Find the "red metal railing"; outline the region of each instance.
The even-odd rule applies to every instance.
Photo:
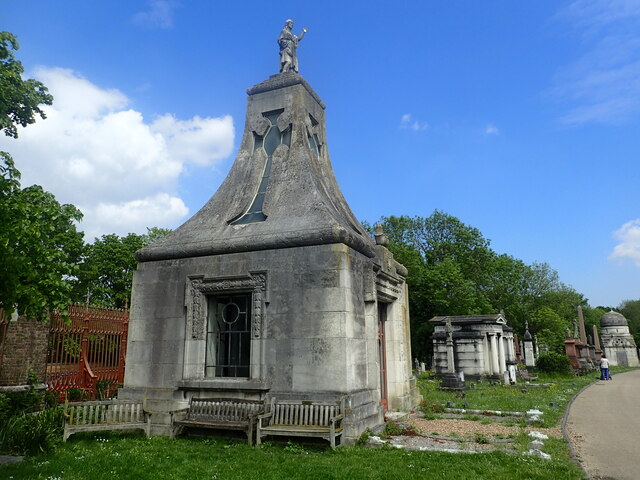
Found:
[[[65,397],[70,389],[80,389],[86,392],[93,398],[97,396],[110,396],[124,380],[124,373],[129,312],[125,309],[109,309],[75,304],[70,306],[70,322],[66,322],[57,314],[51,315],[51,321],[46,376],[46,381],[49,389],[58,393],[59,397]]]

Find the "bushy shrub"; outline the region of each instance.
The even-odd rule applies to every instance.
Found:
[[[28,390],[12,392],[4,392],[0,393],[0,425],[12,417],[18,416],[23,414],[37,411],[41,409],[43,404],[45,392],[41,390],[29,389]]]
[[[559,353],[550,352],[541,356],[537,359],[536,366],[539,371],[550,373],[571,374],[571,367],[569,359],[566,355],[558,354]]]
[[[13,454],[34,454],[51,450],[62,439],[63,423],[63,410],[61,406],[33,413],[28,413],[9,418],[0,425],[0,451]]]
[[[84,389],[77,387],[72,387],[67,392],[67,397],[68,401],[72,402],[76,402],[83,401],[87,400],[89,397],[88,393]]]

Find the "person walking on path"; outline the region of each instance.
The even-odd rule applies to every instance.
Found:
[[[616,375],[616,382],[594,382],[580,393],[571,403],[563,429],[573,448],[575,454],[585,472],[593,479],[606,478],[621,480],[636,480],[640,477],[638,469],[638,459],[640,459],[640,442],[637,437],[640,430],[640,369],[635,369]]]
[[[600,361],[601,380],[610,380],[613,378],[610,376],[609,369],[609,362],[604,353],[603,353],[601,358]]]

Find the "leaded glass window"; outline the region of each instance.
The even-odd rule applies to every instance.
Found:
[[[208,311],[206,349],[205,374],[206,378],[217,377],[249,377],[250,367],[251,313],[251,293],[246,293],[221,296],[212,296],[208,298]]]

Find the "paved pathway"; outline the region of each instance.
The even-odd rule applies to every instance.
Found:
[[[588,475],[594,480],[638,480],[640,476],[640,369],[615,375],[611,381],[599,381],[585,389],[574,401],[570,408],[566,426],[574,451]]]

